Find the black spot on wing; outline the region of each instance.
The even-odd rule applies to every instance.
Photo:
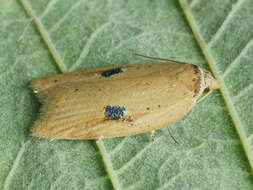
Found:
[[[103,72],[100,74],[104,77],[111,77],[113,75],[118,74],[123,72],[123,69],[121,68],[114,68],[116,69],[111,69]]]
[[[105,115],[109,117],[114,120],[117,120],[123,117],[127,114],[127,109],[125,107],[121,106],[106,106],[105,111]]]

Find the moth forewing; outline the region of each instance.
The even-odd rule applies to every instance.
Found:
[[[113,66],[109,66],[100,68],[90,69],[75,72],[71,72],[57,75],[50,76],[42,78],[32,81],[30,85],[34,92],[39,94],[42,93],[47,94],[47,90],[55,87],[61,84],[67,83],[82,82],[86,82],[90,81],[91,82],[107,80],[123,79],[131,77],[135,77],[138,75],[148,74],[152,74],[154,72],[160,72],[165,69],[170,71],[171,72],[179,67],[181,67],[180,64],[170,64],[169,63],[170,67],[169,69],[164,63],[158,63],[154,64],[137,64],[133,65]],[[114,69],[121,69],[123,75],[121,75],[121,72],[113,73]]]
[[[36,80],[32,83],[33,89],[38,89],[38,96],[43,93],[44,104],[42,109],[43,115],[36,123],[33,129],[33,135],[53,139],[89,139],[108,138],[132,135],[152,131],[167,126],[176,122],[186,115],[192,108],[203,91],[203,87],[205,83],[202,70],[195,65],[170,62],[165,62],[161,63],[130,65],[119,67],[102,68],[70,73]],[[54,84],[56,79],[59,84]]]

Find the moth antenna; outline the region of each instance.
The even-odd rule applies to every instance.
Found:
[[[178,63],[185,63],[183,62],[177,61],[165,58],[160,58],[148,56],[136,53],[134,53],[132,54],[138,56],[151,59],[156,60],[168,61]]]
[[[169,133],[172,138],[176,144],[180,145],[180,144],[175,138],[172,134],[168,126],[167,128]]]

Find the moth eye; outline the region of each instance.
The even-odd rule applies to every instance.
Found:
[[[208,87],[204,89],[204,93],[208,93],[210,90],[210,88]]]

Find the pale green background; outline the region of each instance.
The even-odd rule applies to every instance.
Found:
[[[252,115],[253,107],[253,0],[147,0],[19,0],[0,0],[0,140],[0,189],[9,190],[81,189],[86,190],[120,189],[133,190],[209,190],[213,189],[242,190],[253,190],[253,177],[251,173],[253,164],[253,119]],[[149,61],[132,55],[133,52],[158,57],[162,57],[195,64],[212,71],[214,75],[221,85],[221,90],[214,92],[202,102],[197,105],[184,119],[171,127],[172,132],[181,145],[174,144],[166,128],[157,131],[155,143],[151,144],[148,133],[129,137],[104,140],[99,144],[100,150],[94,141],[81,140],[77,141],[60,140],[51,142],[29,136],[31,127],[38,115],[39,103],[28,87],[29,82],[34,79],[52,74],[102,66],[141,63]]]

